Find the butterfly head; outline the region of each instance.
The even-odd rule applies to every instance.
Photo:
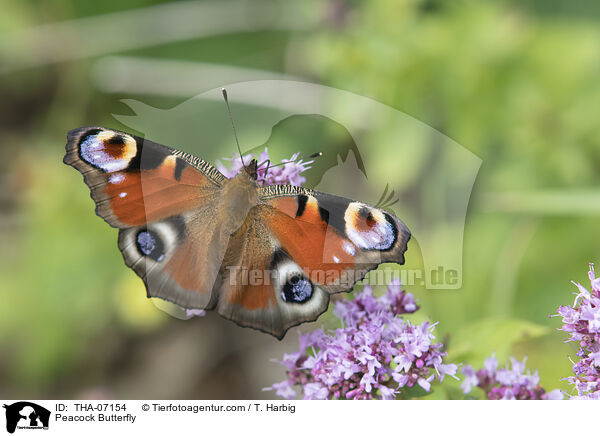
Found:
[[[258,172],[257,174],[258,167],[258,163],[256,159],[252,159],[249,164],[244,166],[244,169],[246,173],[252,180],[256,181],[258,177]]]

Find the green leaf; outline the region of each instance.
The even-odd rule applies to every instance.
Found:
[[[434,394],[434,390],[432,386],[429,392],[423,389],[420,385],[415,385],[409,388],[404,388],[400,389],[400,393],[397,399],[408,400],[413,399],[417,399]]]
[[[466,325],[457,332],[450,335],[448,346],[448,356],[445,361],[460,362],[478,367],[481,363],[494,352],[500,362],[506,360],[515,346],[521,342],[541,337],[553,331],[548,327],[524,320],[507,318],[486,318]]]

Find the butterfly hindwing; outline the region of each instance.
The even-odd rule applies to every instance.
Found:
[[[184,214],[175,216],[162,220],[148,223],[142,226],[119,230],[119,247],[123,255],[126,265],[133,269],[144,281],[149,297],[158,297],[189,309],[211,309],[214,305],[215,297],[212,292],[225,247],[215,247],[203,240],[209,241],[216,229],[216,221],[212,218],[210,208],[196,208],[190,215]]]
[[[217,307],[219,314],[243,326],[255,328],[271,334],[281,339],[290,327],[308,321],[313,321],[326,310],[329,300],[329,294],[321,288],[312,284],[299,266],[281,247],[269,228],[264,215],[270,211],[264,206],[257,206],[250,211],[242,227],[232,235],[221,271],[222,280],[219,288],[215,290],[219,297]]]

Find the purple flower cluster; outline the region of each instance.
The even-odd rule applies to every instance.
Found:
[[[418,385],[426,391],[430,391],[431,382],[437,377],[441,382],[446,374],[456,378],[457,365],[443,363],[442,344],[436,342],[432,332],[436,326],[428,322],[413,324],[398,315],[414,313],[418,308],[413,295],[402,290],[399,280],[392,280],[384,296],[374,297],[371,286],[365,285],[363,292],[355,294],[354,300],[343,300],[335,303],[334,314],[342,321],[342,326],[329,334],[320,329],[308,334],[300,335],[299,352],[286,354],[280,363],[286,367],[287,379],[265,390],[275,390],[278,396],[288,399],[296,397],[295,386],[301,386],[304,399],[391,399],[402,396],[402,389]]]
[[[529,371],[525,372],[525,368],[526,358],[521,362],[510,356],[510,368],[508,363],[505,368],[498,368],[498,362],[494,355],[485,360],[484,368],[476,371],[468,364],[460,369],[465,378],[461,386],[465,394],[469,394],[474,386],[478,387],[484,390],[490,400],[526,400],[530,399],[553,400],[559,400],[563,398],[562,392],[557,389],[547,393],[539,384],[540,380],[537,370],[533,374]]]
[[[265,164],[260,167],[257,172],[258,177],[257,182],[261,185],[272,185],[289,184],[297,186],[301,186],[307,179],[299,174],[310,168],[311,161],[304,162],[301,160],[296,160],[300,154],[295,152],[290,159],[283,159],[284,165],[273,167],[269,167],[267,172],[267,165]],[[227,168],[220,163],[217,163],[217,169],[228,178],[234,178],[243,167],[242,159],[239,156],[228,159],[231,163],[231,168]],[[257,159],[259,164],[269,159],[268,150],[266,146],[265,149]],[[243,157],[244,163],[249,163],[255,156],[248,154]]]
[[[571,397],[581,399],[600,399],[600,278],[595,277],[594,266],[590,263],[588,275],[591,283],[591,292],[579,283],[572,282],[579,288],[572,306],[560,306],[557,312],[562,318],[563,323],[562,330],[568,332],[570,335],[567,341],[579,341],[579,349],[577,353],[580,360],[573,364],[573,371],[575,375],[566,379],[574,386],[578,395]]]

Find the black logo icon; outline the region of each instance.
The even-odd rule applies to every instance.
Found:
[[[43,407],[31,402],[22,401],[7,405],[2,406],[6,409],[6,428],[9,433],[14,433],[16,428],[23,429],[48,429],[50,415],[50,411]]]

